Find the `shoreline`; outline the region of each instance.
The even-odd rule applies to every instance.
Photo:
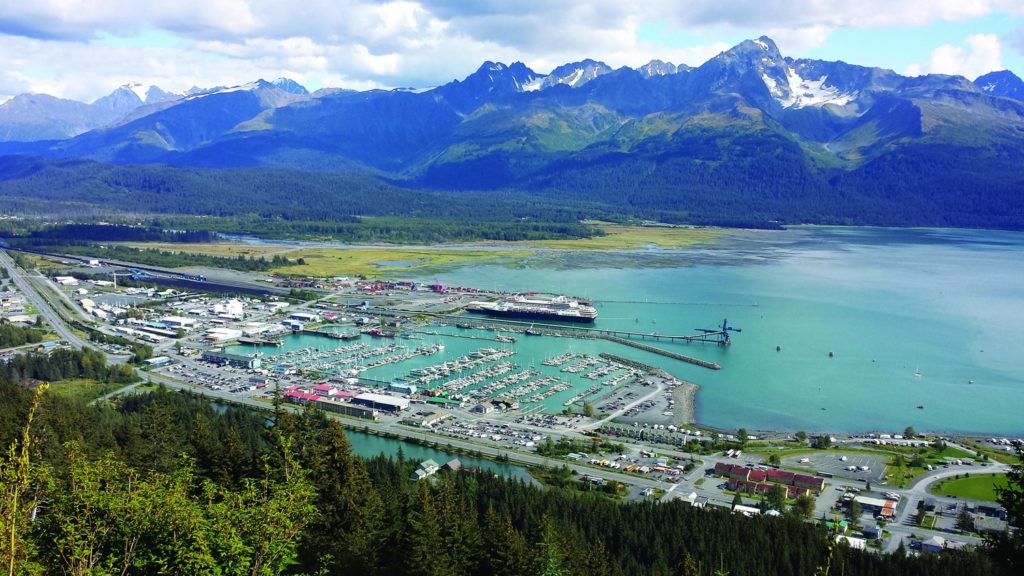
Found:
[[[699,389],[699,385],[685,380],[677,379],[679,385],[674,388],[672,395],[675,402],[673,412],[672,423],[677,426],[686,425],[697,425],[695,412],[696,402],[696,396]]]

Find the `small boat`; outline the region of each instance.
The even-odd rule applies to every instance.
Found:
[[[924,405],[917,405],[917,409],[922,410],[924,409]]]

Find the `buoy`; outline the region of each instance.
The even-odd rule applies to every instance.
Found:
[[[828,354],[828,355],[830,358],[834,357],[834,354],[831,350]]]

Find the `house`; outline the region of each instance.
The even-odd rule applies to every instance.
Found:
[[[853,537],[837,534],[834,539],[838,543],[844,543],[848,545],[853,549],[862,550],[866,549],[866,540],[862,538]]]
[[[450,471],[457,472],[461,470],[462,466],[461,461],[457,458],[452,460],[445,464],[444,468]]]
[[[1006,521],[998,517],[975,513],[972,516],[972,520],[975,531],[981,533],[991,533],[995,534],[1007,532],[1008,525]]]
[[[418,481],[434,474],[439,470],[439,465],[434,461],[429,459],[420,463],[415,471],[411,474],[411,480]]]
[[[748,517],[752,517],[760,515],[761,511],[757,508],[738,504],[733,506],[732,511],[738,514],[742,514]]]
[[[691,505],[695,508],[702,508],[700,509],[706,508],[709,502],[709,498],[704,496],[698,496]]]
[[[940,536],[934,535],[927,539],[920,542],[920,549],[925,552],[937,553],[941,552],[947,548],[947,541]]]
[[[882,538],[883,530],[880,526],[875,525],[866,527],[861,531],[864,537],[869,540],[878,540]]]

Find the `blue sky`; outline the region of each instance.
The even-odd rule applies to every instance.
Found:
[[[173,3],[139,0],[0,0],[0,61],[7,63],[0,72],[0,100],[22,92],[42,92],[89,102],[130,81],[181,92],[192,86],[234,85],[260,78],[290,77],[314,89],[326,86],[354,88],[427,87],[467,76],[485,60],[520,61],[543,73],[558,65],[590,57],[618,66],[638,66],[654,58],[696,66],[744,39],[765,35],[772,37],[786,56],[826,59],[889,68],[904,74],[947,73],[974,77],[990,70],[1007,68],[1024,75],[1024,0],[860,0],[856,2],[805,0],[647,0],[642,3],[624,3],[619,0],[591,0],[585,3],[556,0],[305,0],[301,3],[272,0],[177,0]]]

